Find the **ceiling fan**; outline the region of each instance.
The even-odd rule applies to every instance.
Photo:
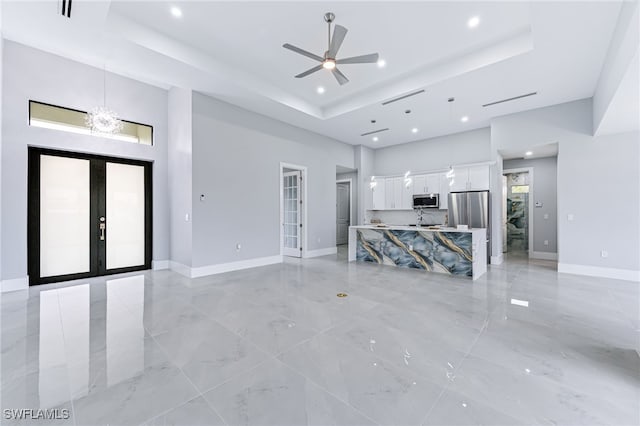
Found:
[[[303,78],[324,68],[330,70],[340,85],[343,85],[349,82],[348,78],[336,67],[340,64],[377,63],[379,55],[376,53],[340,59],[335,59],[348,30],[340,25],[335,25],[333,37],[331,35],[331,24],[336,19],[333,13],[329,12],[324,15],[324,19],[328,25],[328,49],[322,57],[287,43],[284,44],[283,47],[320,62],[320,64],[294,77],[299,78]]]

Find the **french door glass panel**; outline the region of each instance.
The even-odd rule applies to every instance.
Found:
[[[106,216],[107,220],[106,229],[106,266],[107,270],[143,265],[145,261],[145,170],[143,166],[106,162]]]
[[[40,161],[40,244],[41,248],[40,263],[40,277],[47,277],[70,274],[89,272],[91,263],[90,256],[90,160],[42,155]]]
[[[289,172],[284,175],[284,227],[284,254],[291,256],[300,256],[300,215],[299,202],[300,198],[299,189],[299,172]]]

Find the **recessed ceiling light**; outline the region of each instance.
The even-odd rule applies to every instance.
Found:
[[[527,156],[531,156],[533,153],[534,152],[528,151],[524,154]]]
[[[377,66],[380,68],[384,68],[386,65],[386,61],[383,59],[379,59],[377,62]]]
[[[480,22],[480,18],[477,16],[473,16],[468,20],[467,24],[469,28],[474,28],[478,26]]]
[[[317,93],[320,94],[326,93],[325,92],[325,88],[321,86],[320,85],[317,89]]]
[[[182,13],[181,9],[175,6],[174,6],[172,7],[171,8],[171,13],[174,17],[178,18],[182,16]]]
[[[418,128],[413,128],[412,131],[412,133],[417,133],[418,132]]]
[[[461,122],[465,123],[468,122],[469,118],[468,116],[464,116],[461,118]]]
[[[375,136],[371,139],[375,142],[376,142],[380,139],[376,136]]]

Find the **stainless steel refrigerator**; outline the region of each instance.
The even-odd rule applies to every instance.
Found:
[[[486,228],[487,234],[486,239],[487,243],[487,263],[490,263],[491,249],[491,241],[490,199],[490,191],[468,191],[466,192],[451,192],[448,196],[448,222],[449,226],[454,227],[458,225],[467,225],[471,228]]]

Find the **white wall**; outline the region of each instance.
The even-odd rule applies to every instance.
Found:
[[[342,180],[351,179],[351,195],[352,199],[351,212],[351,216],[350,221],[351,225],[356,225],[358,221],[358,192],[360,187],[359,184],[358,172],[348,173],[336,174],[336,180]]]
[[[280,215],[279,195],[280,179],[280,161],[307,167],[307,221],[308,250],[335,249],[336,219],[336,190],[335,185],[336,165],[354,168],[353,147],[336,141],[245,110],[194,92],[193,99],[193,267],[199,267],[279,255]],[[205,194],[205,202],[199,201],[199,194]],[[236,243],[241,243],[242,249],[236,252]]]
[[[410,143],[382,148],[375,151],[374,170],[374,175],[400,175],[409,170],[413,173],[447,168],[451,165],[490,161],[491,133],[490,127],[449,135]]]
[[[529,202],[534,205],[532,222],[534,231],[533,234],[533,247],[529,248],[535,252],[557,253],[557,157],[547,157],[549,158],[527,159],[516,159],[503,161],[503,170],[511,169],[528,168],[533,168],[533,192],[529,194]],[[541,208],[534,207],[537,202],[543,203]],[[546,239],[550,243],[546,246],[543,244]],[[548,219],[543,218],[546,213],[548,215]]]
[[[640,193],[640,171],[638,166],[640,155],[640,137],[638,132],[599,137],[592,136],[592,104],[590,99],[582,100],[500,117],[492,120],[492,150],[513,149],[530,149],[536,146],[556,142],[560,143],[557,163],[558,231],[559,270],[563,271],[640,280],[640,205],[637,198]],[[609,252],[608,258],[601,258],[601,249]],[[575,217],[573,221],[568,220],[569,213]]]
[[[612,104],[624,78],[632,64],[633,58],[637,57],[639,49],[640,29],[639,15],[640,7],[637,1],[627,1],[622,4],[618,19],[596,88],[593,98],[593,113],[592,117],[595,134],[600,134],[600,130],[608,115],[615,112],[615,108],[612,108]],[[637,117],[632,117],[631,121],[637,129]],[[636,82],[638,77],[636,72],[635,78]],[[618,129],[618,133],[624,129]]]
[[[2,216],[2,280],[26,278],[27,271],[27,146],[35,146],[153,161],[153,260],[165,260],[169,259],[169,237],[167,182],[167,91],[112,74],[107,77],[107,103],[125,119],[152,125],[154,129],[154,147],[113,140],[28,126],[28,100],[34,100],[86,111],[102,103],[103,97],[103,71],[6,40],[3,53],[3,63],[2,124]]]
[[[192,223],[191,218],[192,212],[192,90],[177,88],[171,88],[168,97],[168,182],[170,209],[170,260],[190,268],[192,260]]]

